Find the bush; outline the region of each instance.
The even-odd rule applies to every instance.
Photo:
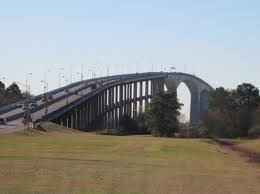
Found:
[[[248,136],[251,138],[256,138],[260,137],[260,125],[259,125],[252,127],[248,132]]]
[[[119,130],[119,134],[125,135],[129,135],[138,134],[139,128],[137,124],[137,122],[127,115],[124,115],[122,119],[120,120],[119,125],[120,126]]]
[[[145,122],[145,113],[141,113],[137,116],[136,120],[138,127],[138,134],[150,134],[150,132],[149,132]]]
[[[219,111],[209,111],[203,115],[203,119],[204,127],[207,129],[203,129],[202,133],[207,136],[213,138],[218,137],[229,137],[234,136],[234,129],[231,121],[228,115],[224,114]]]

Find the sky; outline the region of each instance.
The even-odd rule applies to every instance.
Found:
[[[239,83],[250,82],[260,88],[260,0],[254,0],[174,0],[133,0],[129,1],[117,0],[70,0],[22,0],[0,0],[0,78],[7,78],[4,82],[8,85],[15,81],[25,82],[27,73],[32,73],[29,79],[33,94],[39,94],[43,92],[43,86],[42,81],[46,72],[50,90],[58,87],[59,68],[64,68],[60,75],[68,77],[72,71],[72,81],[80,81],[80,75],[76,73],[80,71],[83,63],[84,79],[91,78],[91,71],[96,71],[96,76],[107,75],[108,69],[111,74],[168,70],[172,66],[176,66],[176,71],[194,74],[207,82],[214,87],[223,86],[227,88],[235,88]],[[186,86],[182,85],[181,100],[185,102],[188,98]],[[66,83],[62,78],[61,85]]]

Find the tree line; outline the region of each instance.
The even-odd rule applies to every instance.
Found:
[[[207,112],[203,113],[201,121],[197,126],[188,126],[179,123],[181,104],[178,100],[176,94],[161,92],[157,93],[153,98],[151,102],[146,109],[146,112],[139,114],[135,121],[128,116],[124,116],[120,123],[120,128],[118,131],[119,134],[151,134],[155,136],[166,137],[189,137],[212,138],[225,138],[248,137],[260,137],[260,101],[259,90],[253,85],[248,83],[244,83],[236,87],[238,88],[231,90],[221,87],[217,88],[210,94],[209,108]]]
[[[17,102],[18,101],[25,99],[25,94],[21,92],[21,91],[18,85],[14,83],[13,83],[9,86],[6,88],[4,83],[0,81],[0,107]]]
[[[216,88],[216,90],[212,92],[210,101],[209,110],[202,117],[202,129],[204,126],[204,135],[211,137],[225,137],[229,138],[242,137],[252,137],[260,135],[260,122],[259,106],[260,102],[259,91],[254,85],[248,83],[244,83],[237,86],[237,88],[232,90],[226,89],[222,87]]]

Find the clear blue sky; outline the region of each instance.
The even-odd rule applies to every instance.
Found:
[[[184,71],[184,65],[187,64],[187,72],[197,75],[215,87],[220,86],[231,88],[242,82],[251,82],[260,88],[260,1],[256,0],[203,0],[184,0],[180,1],[168,0],[133,0],[129,1],[115,0],[98,0],[92,1],[84,0],[46,0],[42,1],[38,0],[10,0],[6,1],[0,0],[0,77],[8,77],[7,84],[16,81],[25,82],[25,75],[28,71],[33,73],[30,79],[33,92],[37,94],[43,91],[40,82],[44,77],[44,72],[49,69],[48,78],[50,89],[58,87],[58,68],[62,67],[66,68],[62,74],[68,76],[70,71],[70,64],[73,68],[73,80],[79,80],[80,76],[75,73],[81,69],[81,64],[84,64],[85,77],[91,77],[87,70],[94,67],[99,75],[105,75],[109,65],[111,74],[124,72],[134,72],[139,71],[139,63],[141,71],[158,71],[167,68],[171,64],[176,64],[177,71]]]

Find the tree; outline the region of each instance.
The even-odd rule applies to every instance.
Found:
[[[247,83],[244,83],[240,85],[239,84],[236,90],[236,96],[235,94],[236,102],[237,100],[239,106],[239,110],[236,112],[238,113],[237,126],[241,129],[242,133],[242,135],[246,136],[248,134],[248,130],[252,127],[253,117],[253,115],[256,110],[258,106],[259,98],[259,91],[256,87],[251,84]]]
[[[237,95],[237,99],[241,107],[242,106],[246,106],[246,107],[248,110],[249,111],[253,109],[254,111],[257,108],[259,100],[259,92],[258,88],[257,88],[253,85],[248,83],[244,83],[240,85],[239,84],[236,90]]]
[[[18,85],[14,83],[12,84],[7,88],[6,89],[5,94],[5,98],[9,100],[8,101],[6,104],[12,103],[23,99],[21,91]]]
[[[180,116],[180,112],[179,111],[182,105],[183,104],[180,104],[175,93],[174,94],[170,93],[158,92],[153,98],[151,102],[148,106],[148,109],[146,115],[146,127],[147,125],[149,131],[155,136],[165,137],[169,137],[174,136],[174,133],[178,131],[179,124],[178,121],[178,117]]]
[[[4,92],[5,90],[5,84],[4,83],[0,81],[0,93]]]
[[[5,84],[4,83],[0,81],[0,106],[2,106],[4,102],[5,88]]]
[[[11,84],[6,90],[6,93],[9,95],[20,97],[22,97],[21,91],[19,87],[16,83]]]
[[[222,87],[216,89],[212,94],[210,103],[209,110],[203,117],[203,121],[206,126],[210,131],[213,136],[220,137],[227,137],[246,136],[248,135],[248,131],[252,126],[253,121],[253,116],[258,106],[259,102],[259,91],[256,87],[251,84],[244,83],[238,86],[236,90],[227,90]]]

